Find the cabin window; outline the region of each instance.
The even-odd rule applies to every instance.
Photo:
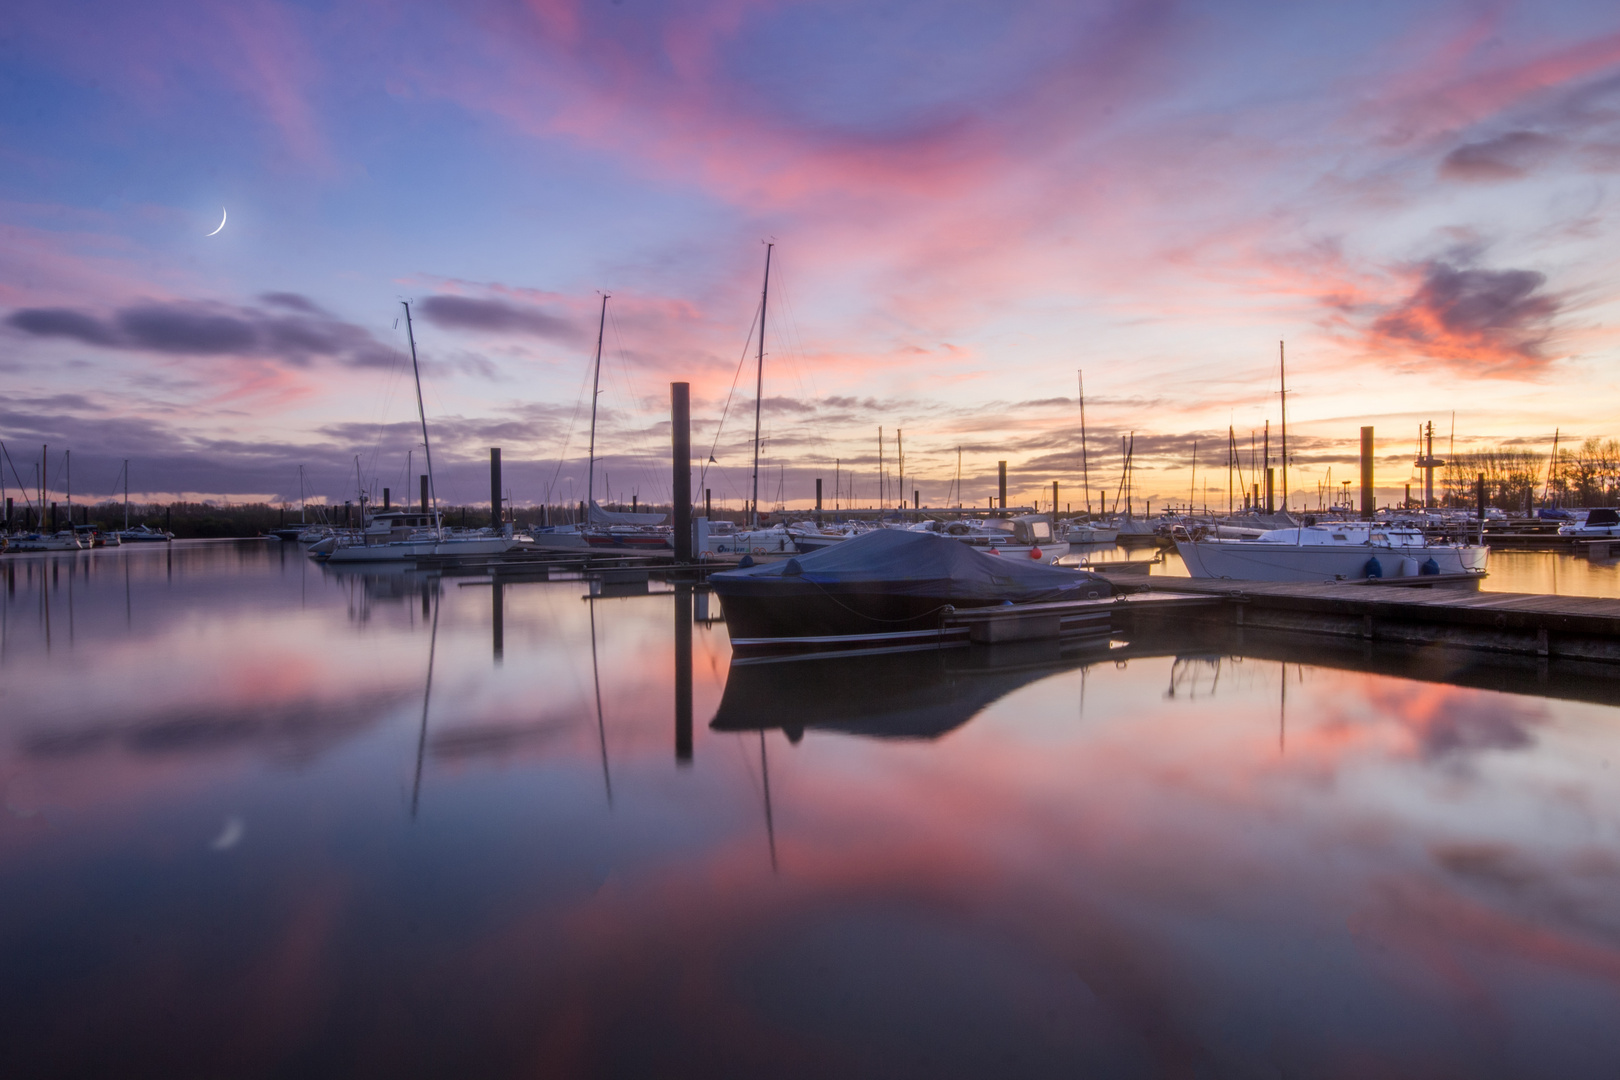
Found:
[[[1345,534],[1339,533],[1332,534],[1332,539],[1339,541],[1346,541],[1347,537]]]
[[[1049,525],[1043,521],[1030,522],[1030,529],[1033,536],[1036,540],[1051,540],[1051,533]]]

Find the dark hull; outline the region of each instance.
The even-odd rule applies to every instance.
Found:
[[[902,595],[875,590],[776,580],[769,595],[753,594],[716,582],[714,586],[732,639],[825,637],[911,632],[940,629],[947,607],[990,606],[981,601],[953,601],[948,595]]]
[[[589,546],[595,548],[643,550],[672,550],[672,543],[667,537],[655,536],[617,536],[609,534],[589,533],[586,537]]]

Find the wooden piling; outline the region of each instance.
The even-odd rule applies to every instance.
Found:
[[[1007,489],[1007,464],[1005,460],[998,462],[998,474],[999,508],[1006,509]]]
[[[693,556],[692,548],[691,493],[690,394],[689,383],[685,382],[671,382],[673,542],[676,562],[691,563]]]
[[[1374,466],[1374,427],[1364,425],[1360,430],[1361,437],[1360,460],[1360,475],[1361,491],[1360,495],[1361,517],[1366,520],[1372,520],[1375,511]]]
[[[492,508],[491,527],[497,531],[501,530],[502,522],[501,450],[497,447],[491,447],[490,453],[491,503]]]

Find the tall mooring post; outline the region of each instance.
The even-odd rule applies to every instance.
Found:
[[[425,514],[429,513],[429,478],[427,474],[420,474],[420,513]]]
[[[818,477],[815,482],[816,487],[815,504],[815,510],[819,513],[823,508],[822,478]]]
[[[1371,520],[1375,514],[1374,473],[1374,427],[1364,425],[1360,430],[1360,468],[1361,498],[1360,512],[1363,519]]]
[[[1265,471],[1265,490],[1264,501],[1265,513],[1269,515],[1275,513],[1274,493],[1275,481],[1275,467],[1268,467]]]
[[[1055,517],[1058,512],[1059,498],[1059,482],[1055,480],[1052,483],[1052,512]]]
[[[1001,460],[998,464],[998,471],[999,509],[1006,509],[1007,489],[1007,463]]]
[[[503,517],[502,513],[501,452],[499,447],[490,448],[491,503],[492,509],[491,525],[497,532],[501,529]]]
[[[689,564],[693,557],[690,423],[690,388],[688,382],[672,382],[671,387],[673,539],[676,562]]]

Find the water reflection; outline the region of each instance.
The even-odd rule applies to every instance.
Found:
[[[1620,813],[1612,775],[1620,750],[1617,673],[1602,665],[1233,630],[1181,631],[1073,652],[1042,646],[735,666],[706,591],[686,584],[453,579],[413,573],[323,572],[289,548],[177,544],[170,548],[7,562],[0,614],[0,1004],[3,1074],[925,1076],[1141,1074],[1608,1075],[1620,1051],[1609,1017],[1620,1002]]]

